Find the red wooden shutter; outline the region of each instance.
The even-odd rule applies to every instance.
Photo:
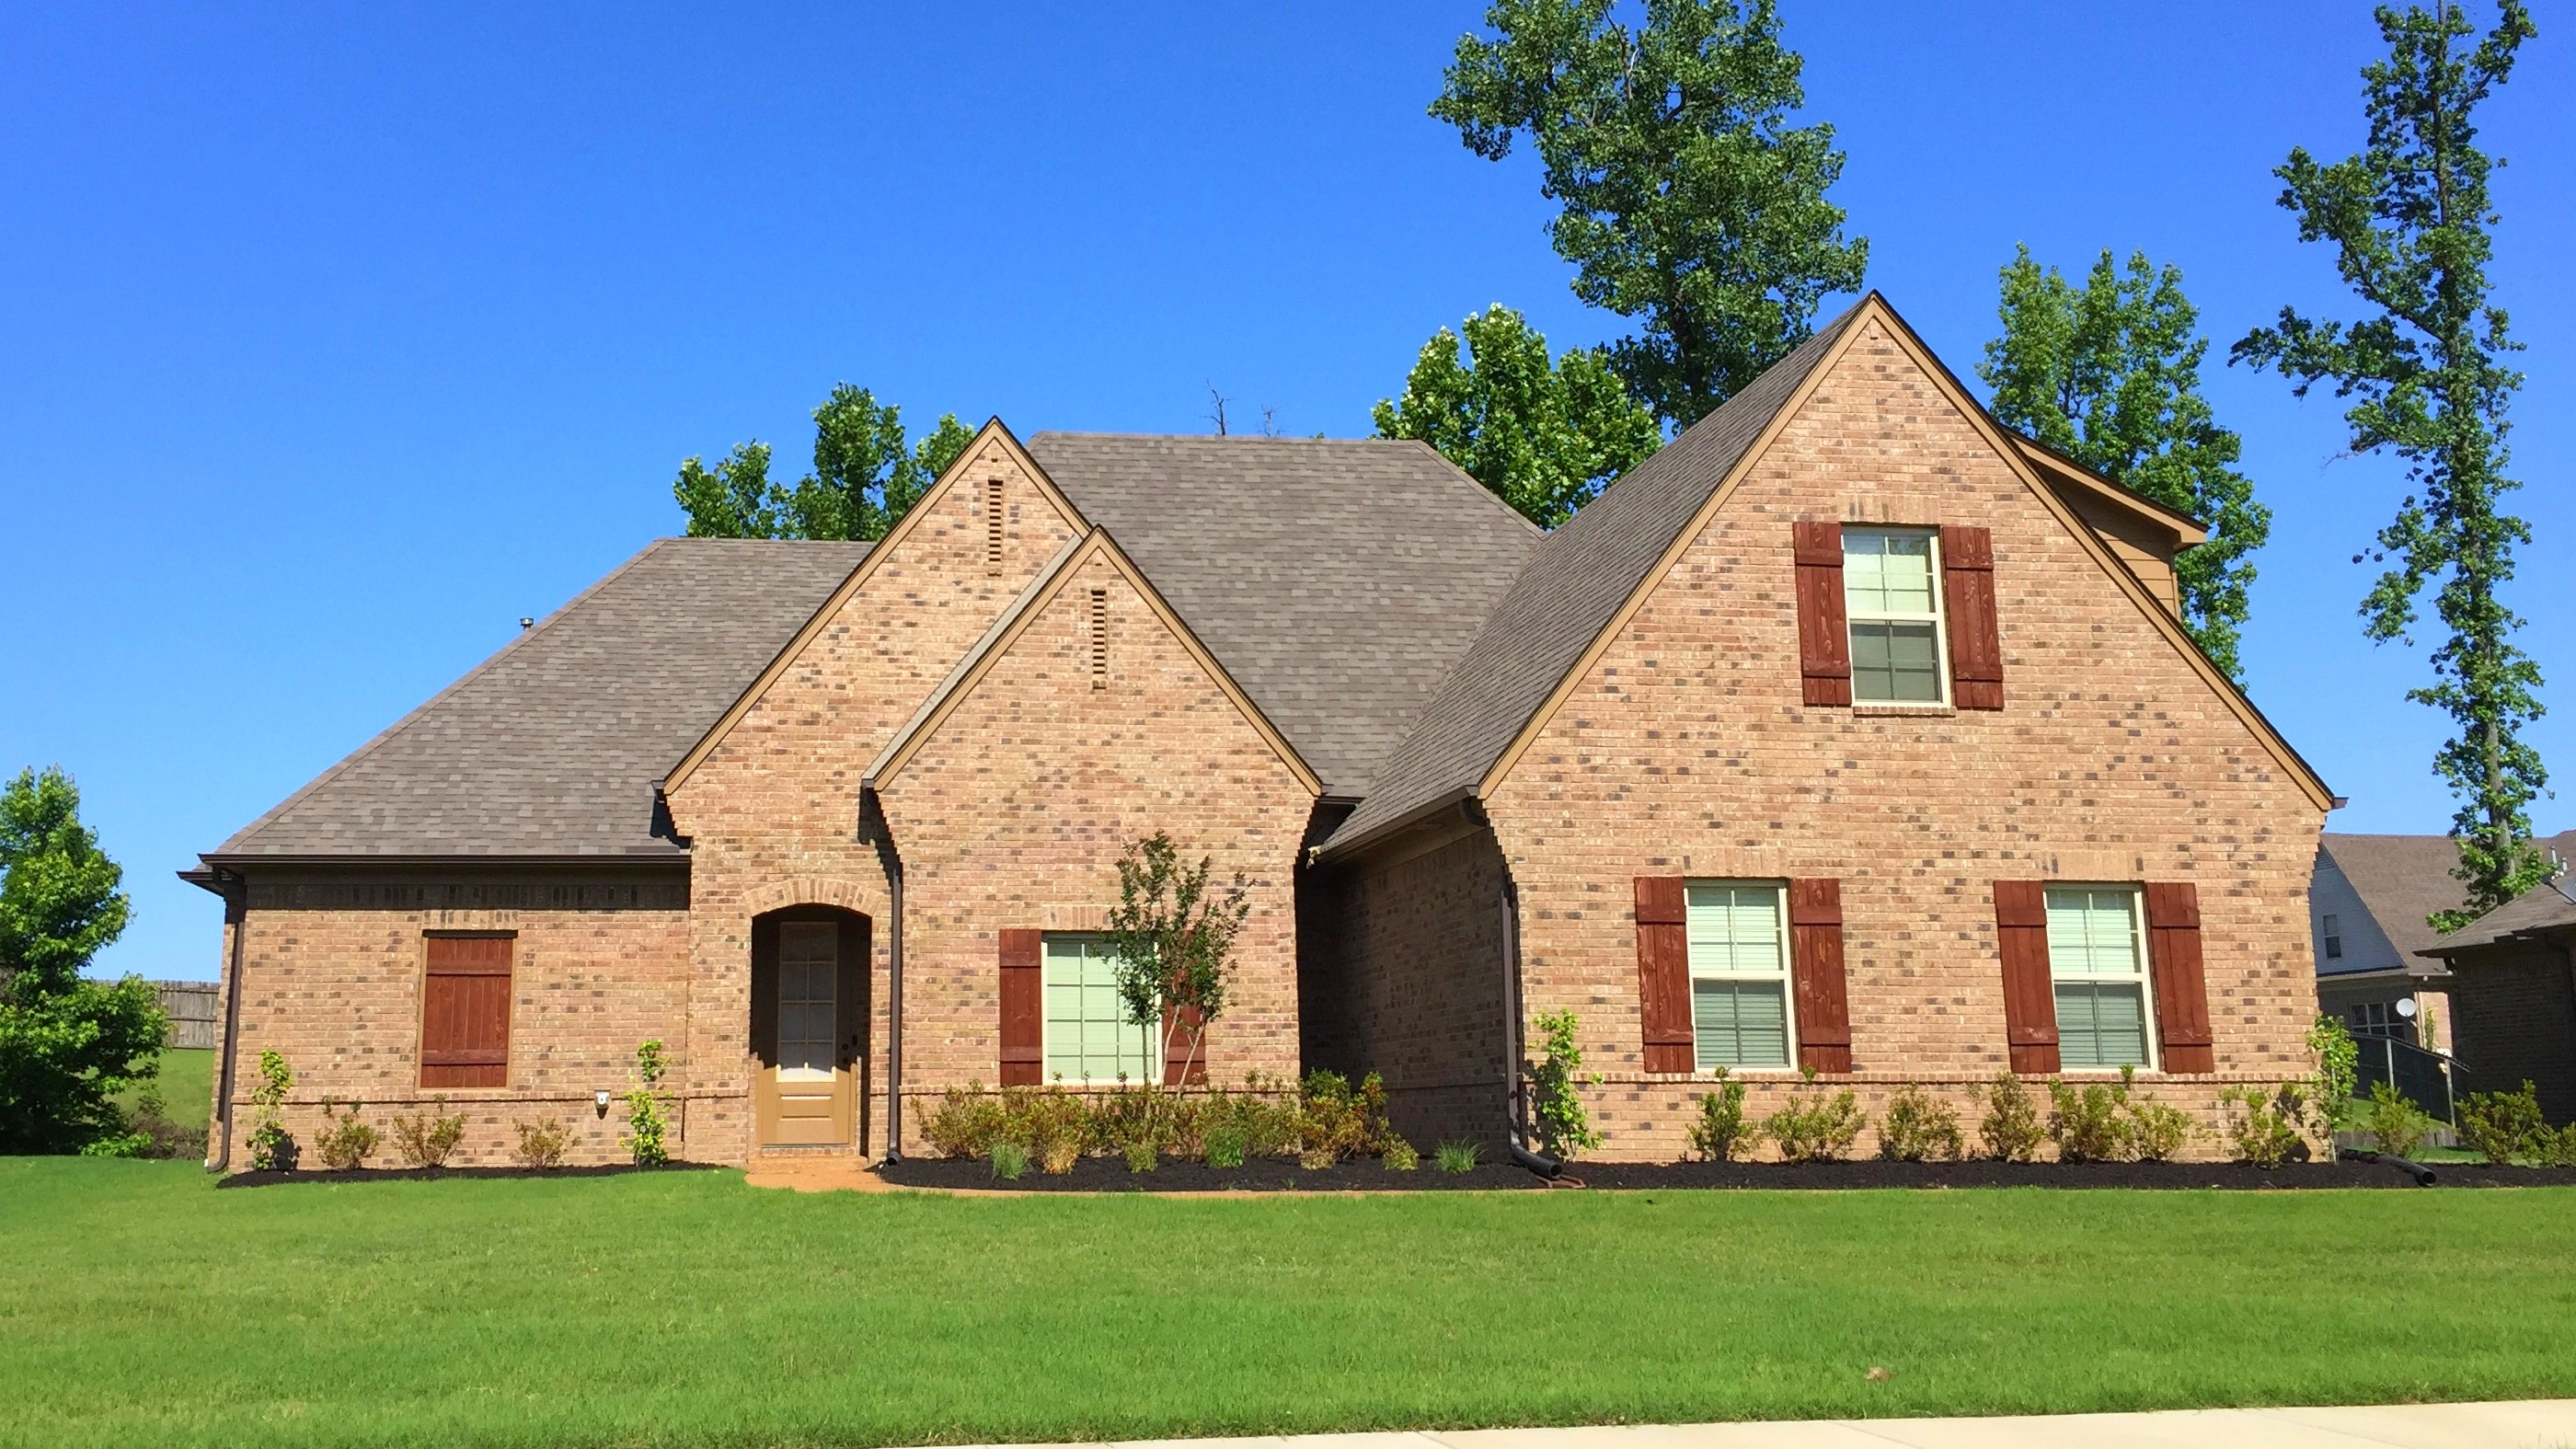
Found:
[[[507,1085],[513,939],[507,936],[427,936],[427,958],[422,1015],[420,1084],[424,1087],[498,1087]]]
[[[1044,1079],[1042,1000],[1042,933],[1034,929],[1004,929],[999,932],[999,1084],[1006,1086],[1040,1084]]]
[[[1636,939],[1641,999],[1642,1069],[1649,1072],[1690,1072],[1696,1067],[1688,957],[1684,879],[1677,877],[1638,877],[1634,879]]]
[[[2011,1067],[2016,1073],[2054,1073],[2061,1066],[2048,952],[2044,884],[2038,881],[1995,881],[1993,888],[2002,970],[2006,1025]]]
[[[1833,521],[1801,521],[1793,523],[1796,596],[1804,701],[1808,705],[1849,705],[1852,700],[1849,637],[1845,613],[1841,525]]]
[[[1799,1064],[1817,1071],[1840,1073],[1852,1071],[1851,1035],[1848,1011],[1839,880],[1801,879],[1789,883],[1792,966],[1796,997]]]
[[[1944,587],[1954,702],[1959,709],[1996,710],[2003,708],[2003,676],[1990,530],[1979,527],[1943,526],[1940,530],[1944,569]]]
[[[1172,1030],[1174,1012],[1166,1011],[1163,1026],[1166,1055],[1163,1076],[1164,1086],[1205,1085],[1208,1078],[1208,1064],[1202,1015],[1196,1007],[1186,1007],[1177,1012],[1181,1023],[1179,1031]]]
[[[2151,969],[2155,990],[2162,1070],[2174,1073],[2210,1073],[2216,1068],[2204,973],[2200,919],[2194,883],[2148,883],[2144,889]]]

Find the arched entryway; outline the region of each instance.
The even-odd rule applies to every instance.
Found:
[[[755,1148],[856,1148],[864,1152],[861,1104],[869,1091],[867,1045],[870,921],[864,914],[829,906],[799,904],[753,918],[749,1038],[752,1057]]]

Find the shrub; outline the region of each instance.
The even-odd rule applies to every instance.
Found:
[[[2229,1115],[2227,1133],[2237,1158],[2263,1168],[2276,1168],[2287,1162],[2302,1143],[2301,1127],[2307,1108],[2304,1093],[2297,1083],[2286,1083],[2273,1092],[2254,1085],[2230,1086],[2219,1093],[2222,1104],[2234,1109]]]
[[[1689,1150],[1702,1161],[1729,1162],[1750,1151],[1760,1141],[1760,1128],[1745,1121],[1746,1085],[1729,1079],[1729,1069],[1721,1065],[1716,1071],[1717,1089],[1699,1096],[1699,1118],[1685,1129]]]
[[[128,1121],[137,1155],[154,1159],[204,1159],[210,1131],[206,1126],[188,1127],[168,1117],[166,1100],[157,1082],[147,1082],[138,1093],[135,1107]]]
[[[521,1165],[534,1169],[553,1169],[561,1166],[570,1144],[570,1130],[561,1120],[553,1118],[519,1119],[514,1122],[518,1140],[514,1156]]]
[[[2531,1148],[2532,1157],[2542,1165],[2558,1167],[2576,1167],[2576,1122],[2571,1122],[2553,1131],[2544,1130]]]
[[[1419,1153],[1407,1140],[1399,1136],[1390,1136],[1381,1152],[1382,1164],[1390,1171],[1409,1172],[1417,1170],[1419,1163]]]
[[[2197,1127],[2189,1113],[2171,1105],[2134,1100],[2128,1107],[2131,1117],[2130,1143],[2138,1158],[2147,1161],[2169,1161],[2179,1154],[2197,1132]]]
[[[280,1119],[283,1104],[295,1078],[282,1055],[274,1050],[262,1050],[259,1061],[260,1084],[249,1093],[255,1112],[246,1138],[252,1170],[292,1171],[297,1157],[296,1145]]]
[[[2373,1082],[2367,1109],[2361,1120],[2379,1152],[2401,1158],[2412,1157],[2432,1127],[2432,1119],[2386,1081]]]
[[[1578,1037],[1579,1017],[1571,1010],[1539,1015],[1535,1022],[1545,1040],[1545,1055],[1533,1071],[1532,1094],[1536,1133],[1542,1148],[1561,1159],[1572,1160],[1582,1151],[1599,1149],[1602,1139],[1591,1127],[1576,1085],[1581,1074],[1582,1056]]]
[[[1124,1161],[1132,1173],[1141,1173],[1155,1171],[1159,1164],[1159,1151],[1150,1138],[1139,1138],[1127,1142],[1123,1148]]]
[[[325,1098],[322,1104],[324,1119],[330,1124],[316,1137],[316,1150],[326,1166],[340,1171],[359,1168],[375,1150],[380,1140],[378,1131],[358,1118],[364,1103],[351,1101],[345,1114],[334,1115],[332,1099]]]
[[[1987,1091],[1988,1110],[1979,1127],[1979,1135],[1989,1156],[2005,1161],[2024,1162],[2035,1161],[2044,1132],[2036,1106],[2026,1089],[2009,1070],[1999,1072]]]
[[[2305,1042],[2318,1059],[2318,1072],[2307,1095],[2312,1099],[2309,1104],[2319,1117],[2321,1137],[2349,1124],[2355,1118],[2359,1048],[2342,1020],[2334,1015],[2321,1012],[2314,1019]]]
[[[1248,1073],[1243,1094],[1230,1094],[1220,1088],[1201,1100],[1196,1113],[1198,1133],[1204,1150],[1210,1154],[1212,1165],[1239,1166],[1244,1158],[1280,1156],[1295,1149],[1300,1130],[1300,1105],[1294,1097],[1284,1099],[1281,1087],[1257,1073]],[[1213,1162],[1214,1142],[1221,1135],[1240,1156],[1231,1165]]]
[[[2458,1123],[2461,1139],[2489,1163],[2501,1165],[2530,1154],[2550,1134],[2537,1102],[2535,1084],[2527,1079],[2516,1092],[2472,1093],[2458,1100]]]
[[[406,1161],[416,1167],[435,1169],[443,1167],[460,1144],[465,1125],[464,1115],[434,1116],[425,1113],[413,1118],[395,1117],[391,1124],[397,1146]],[[438,1108],[446,1105],[446,1098],[441,1094],[433,1099]]]
[[[1964,1155],[1963,1135],[1955,1111],[1917,1086],[1907,1085],[1892,1095],[1880,1131],[1881,1156],[1902,1161],[1955,1160]]]
[[[1452,1174],[1464,1174],[1470,1172],[1478,1165],[1481,1154],[1481,1145],[1474,1142],[1450,1141],[1438,1144],[1435,1150],[1435,1162],[1439,1171]]]
[[[1385,1120],[1385,1092],[1381,1077],[1372,1071],[1355,1090],[1341,1074],[1321,1070],[1308,1074],[1300,1088],[1295,1145],[1300,1165],[1314,1170],[1329,1166],[1341,1157],[1360,1154],[1381,1146],[1392,1133]]]
[[[1777,1144],[1785,1162],[1837,1161],[1847,1153],[1866,1124],[1866,1116],[1858,1106],[1855,1093],[1848,1088],[1828,1098],[1820,1093],[1800,1094],[1763,1122],[1763,1131]],[[1811,1083],[1814,1075],[1811,1069],[1805,1073]]]
[[[1228,1122],[1206,1130],[1203,1141],[1204,1159],[1209,1167],[1229,1170],[1242,1168],[1246,1158],[1247,1134],[1241,1126]]]
[[[1006,1138],[990,1141],[988,1151],[992,1175],[1000,1180],[1016,1180],[1023,1176],[1029,1165],[1028,1153],[1021,1145]]]
[[[637,1166],[657,1166],[669,1161],[665,1142],[666,1118],[654,1090],[667,1070],[662,1055],[663,1043],[658,1039],[647,1039],[637,1048],[637,1068],[641,1083],[626,1094],[629,1126],[620,1143],[629,1149]]]
[[[1123,1155],[1133,1170],[1148,1171],[1181,1139],[1186,1103],[1154,1084],[1133,1087],[1123,1084],[1089,1105],[1087,1127],[1092,1144],[1101,1150]]]
[[[1004,1135],[1008,1125],[1001,1101],[986,1091],[979,1079],[962,1088],[952,1087],[945,1092],[942,1103],[924,1122],[923,1132],[932,1149],[946,1157],[976,1159],[987,1157],[995,1141]]]
[[[1005,1090],[1005,1110],[1010,1120],[1009,1139],[1023,1146],[1030,1158],[1048,1175],[1070,1174],[1090,1134],[1087,1107],[1077,1098],[1059,1086],[1037,1091],[1023,1088]]]
[[[2116,1088],[2104,1083],[2091,1083],[2079,1089],[2057,1080],[2048,1083],[2052,1106],[2048,1134],[2057,1142],[2059,1161],[2073,1163],[2126,1161],[2134,1155],[2130,1132],[2131,1120],[2125,1111],[2127,1092],[2125,1073],[2123,1084]]]

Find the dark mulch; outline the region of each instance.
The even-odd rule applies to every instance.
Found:
[[[437,1168],[364,1168],[345,1170],[244,1171],[219,1178],[216,1185],[222,1188],[256,1187],[298,1183],[339,1183],[471,1179],[594,1178],[645,1172],[720,1171],[718,1164],[676,1162],[654,1167],[619,1164],[542,1168],[486,1166]]]
[[[1987,1160],[1914,1164],[1871,1159],[1815,1164],[1742,1163],[1572,1164],[1567,1173],[1592,1189],[1805,1189],[2028,1187],[2072,1189],[2215,1189],[2232,1190],[2414,1187],[2414,1178],[2389,1165],[2348,1161],[2294,1164],[2269,1170],[2241,1163],[2010,1163]],[[1527,1190],[1546,1187],[1536,1176],[1507,1164],[1484,1164],[1467,1174],[1441,1173],[1427,1161],[1415,1173],[1391,1172],[1374,1159],[1357,1159],[1312,1172],[1287,1161],[1264,1161],[1225,1171],[1190,1162],[1168,1162],[1149,1173],[1133,1173],[1117,1158],[1084,1158],[1069,1175],[1051,1176],[1031,1170],[1015,1181],[997,1180],[984,1160],[910,1159],[878,1169],[887,1182],[909,1187],[1104,1192]],[[2434,1165],[2437,1186],[2576,1186],[2576,1169],[2511,1167],[2447,1163]]]

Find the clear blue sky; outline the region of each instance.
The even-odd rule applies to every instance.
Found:
[[[872,387],[923,426],[943,410],[1037,428],[1203,431],[1209,383],[1296,431],[1359,435],[1429,332],[1499,299],[1569,345],[1623,330],[1571,298],[1530,162],[1484,163],[1424,113],[1456,38],[1481,17],[1469,4],[1244,6],[970,7],[10,7],[0,28],[0,447],[8,458],[0,765],[65,764],[135,893],[135,923],[101,968],[183,978],[214,974],[218,906],[171,875],[655,536],[680,529],[667,486],[679,459],[759,436],[802,469],[812,405],[839,379]],[[2287,302],[2346,311],[2324,251],[2299,245],[2268,172],[2295,143],[2340,157],[2359,141],[2358,71],[2377,44],[2363,5],[1894,5],[1783,0],[1815,117],[1835,123],[1851,160],[1835,196],[1873,245],[1869,276],[1963,374],[1993,329],[1996,271],[2018,241],[2073,269],[2105,245],[2179,263],[2218,347]],[[2253,694],[2351,802],[2336,829],[2437,831],[2452,808],[2427,768],[2442,723],[2402,694],[2424,677],[2419,651],[2365,644],[2353,614],[2367,575],[2349,562],[2404,491],[2391,465],[2346,459],[2332,401],[2293,402],[2280,381],[2214,368],[2210,391],[2276,517],[2247,650]],[[2497,288],[2530,352],[2514,445],[2536,534],[2516,596],[2561,707],[2535,738],[2576,788],[2569,570],[2576,322],[2563,272],[2576,212],[2569,145],[2576,10],[2545,3],[2521,74],[2490,110],[2486,140],[2507,156]],[[2538,811],[2544,830],[2576,824],[2558,799]]]

